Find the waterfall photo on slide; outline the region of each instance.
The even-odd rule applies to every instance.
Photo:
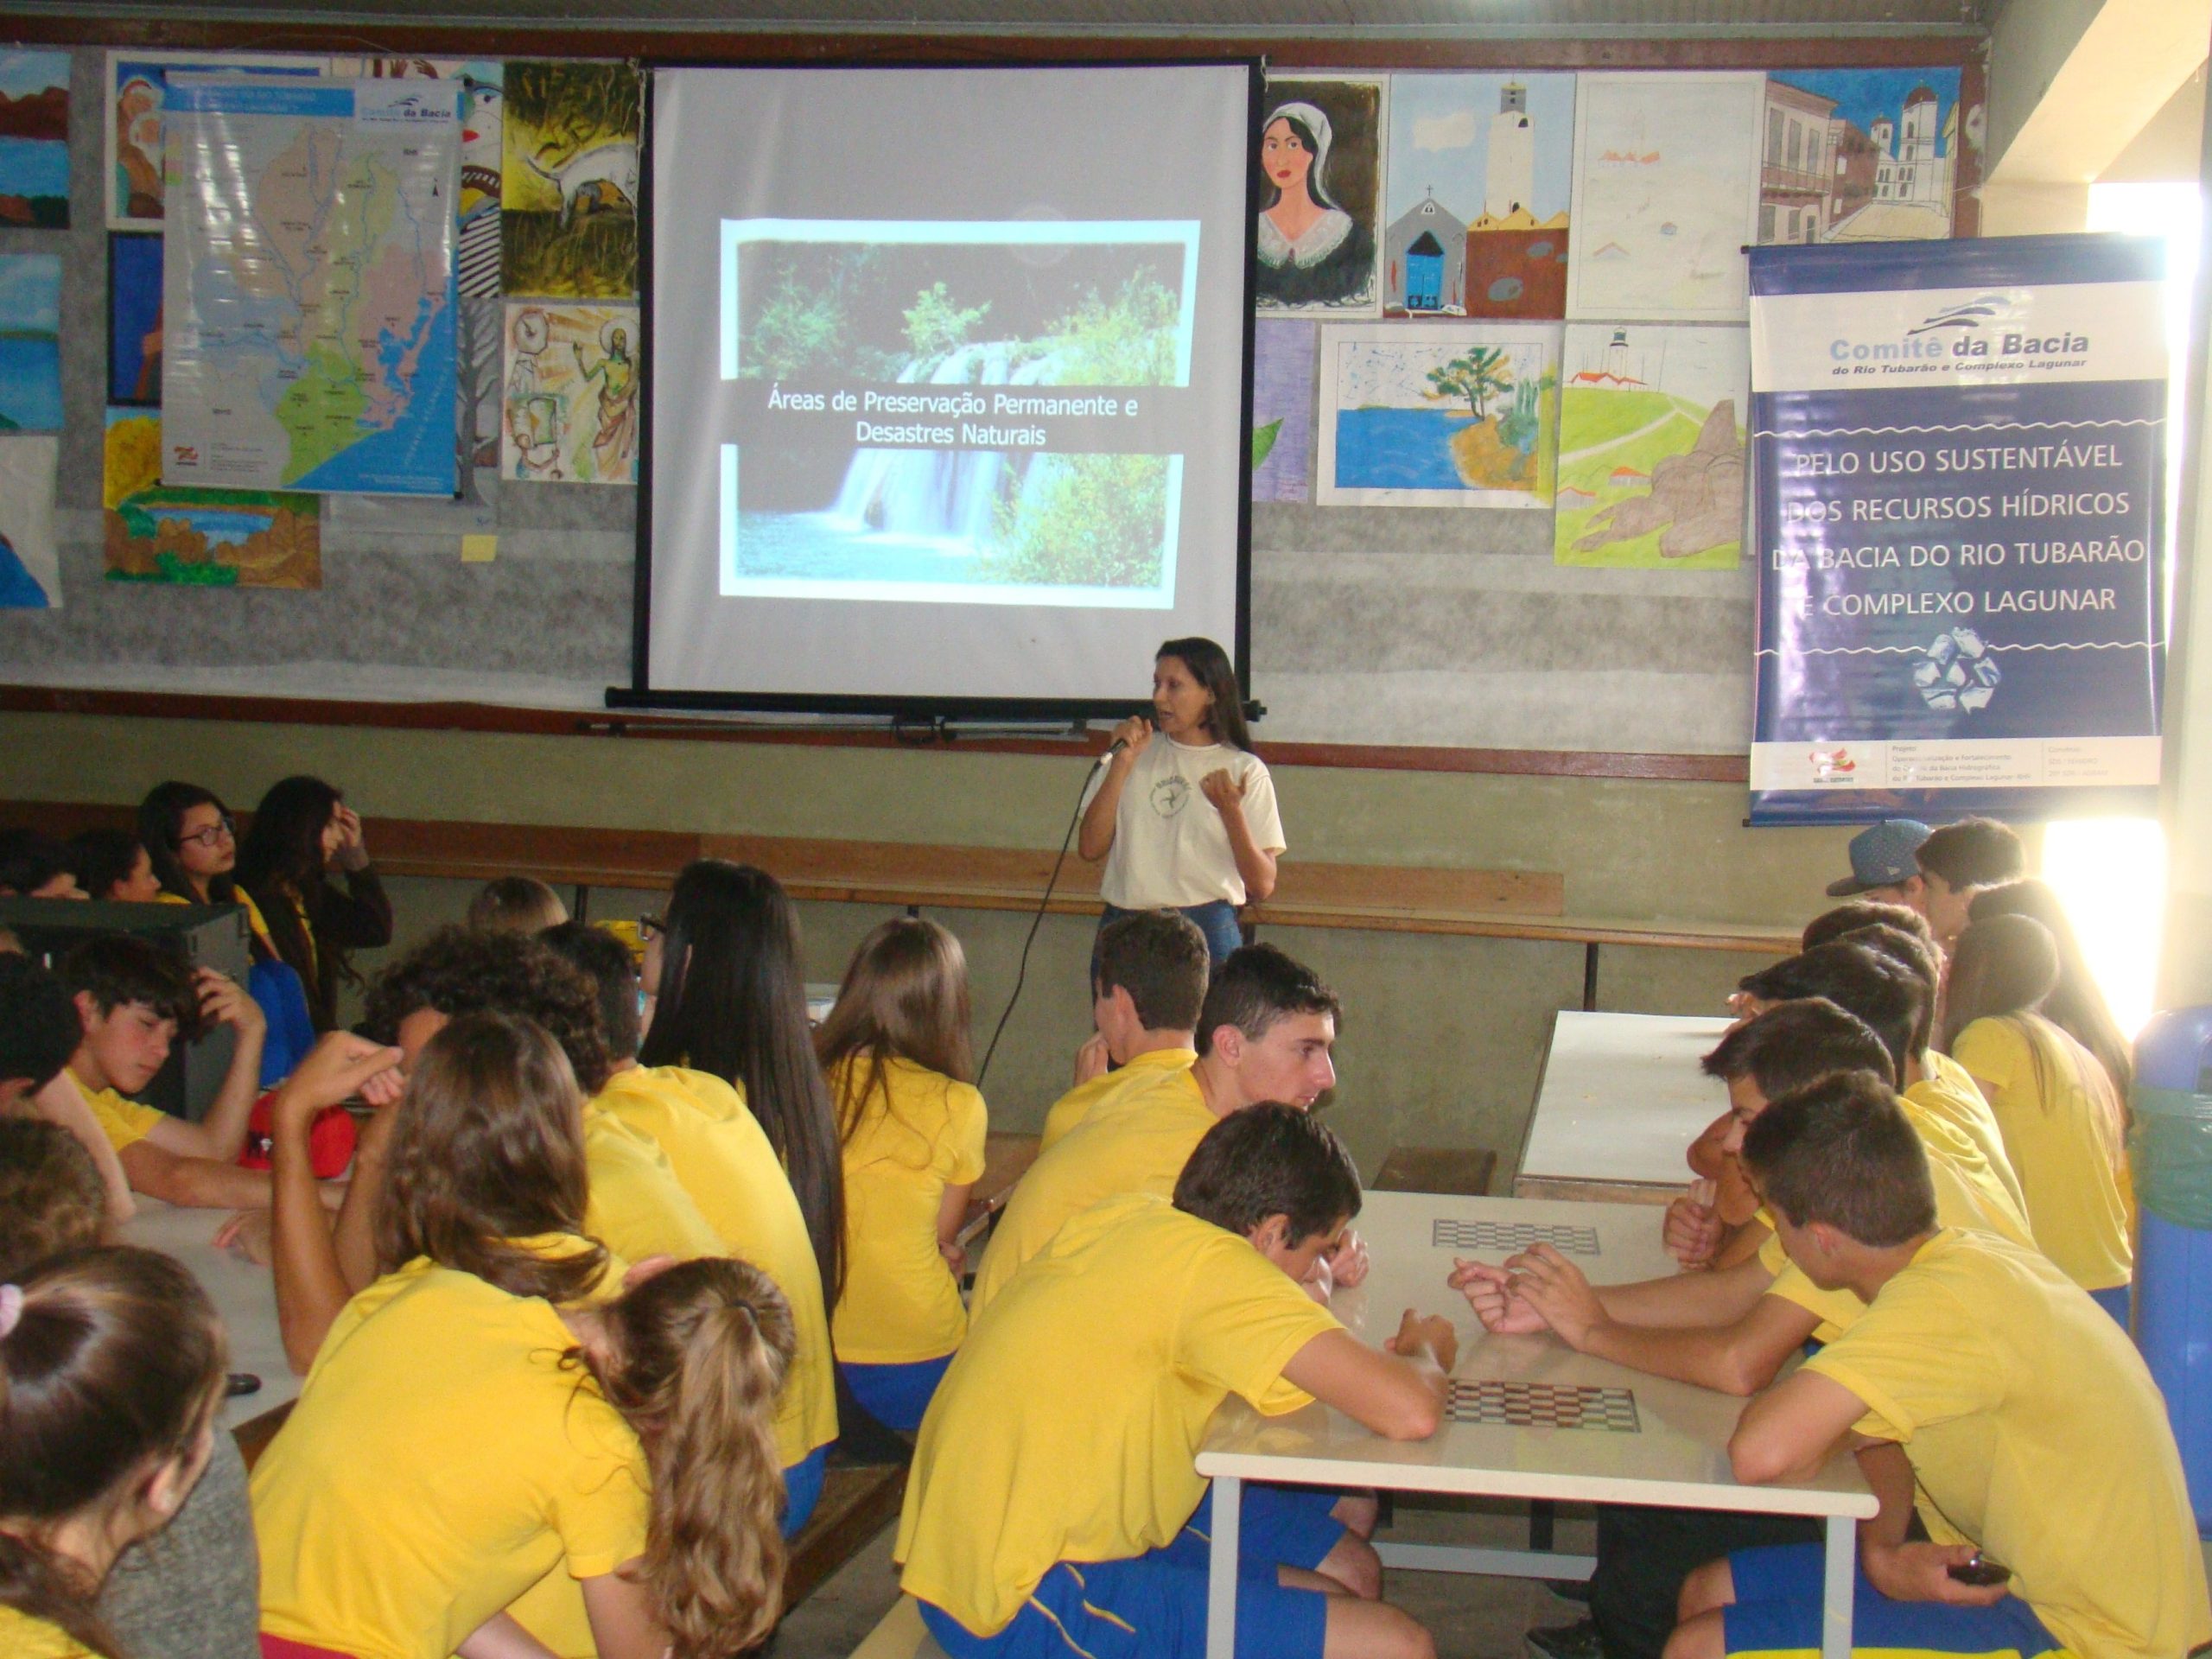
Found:
[[[1173,413],[1188,395],[1197,226],[1041,223],[855,225],[778,220],[725,223],[721,593],[749,595],[1165,607],[1172,605],[1183,461]]]

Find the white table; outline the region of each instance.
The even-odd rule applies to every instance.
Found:
[[[226,1399],[218,1421],[228,1429],[296,1399],[302,1387],[285,1355],[278,1328],[272,1272],[235,1251],[214,1247],[212,1237],[232,1212],[225,1210],[175,1207],[142,1195],[135,1196],[137,1213],[122,1230],[122,1242],[168,1254],[187,1267],[213,1301],[230,1335],[230,1370],[258,1376],[263,1385],[257,1392]]]
[[[1694,1179],[1685,1155],[1698,1135],[1728,1107],[1724,1084],[1702,1074],[1700,1063],[1728,1027],[1726,1016],[1662,1016],[1559,1011],[1514,1180],[1516,1197],[1666,1202]]]
[[[1320,1404],[1287,1416],[1265,1419],[1233,1397],[1216,1416],[1197,1456],[1197,1470],[1215,1482],[1208,1635],[1209,1659],[1233,1656],[1241,1485],[1244,1479],[1514,1498],[1811,1516],[1827,1520],[1823,1655],[1836,1659],[1849,1654],[1856,1522],[1878,1508],[1851,1457],[1840,1454],[1810,1484],[1744,1486],[1733,1480],[1726,1448],[1743,1402],[1713,1390],[1651,1376],[1572,1351],[1550,1335],[1496,1337],[1482,1332],[1465,1300],[1444,1283],[1455,1256],[1498,1262],[1538,1237],[1554,1243],[1599,1283],[1630,1281],[1672,1272],[1652,1211],[1627,1205],[1372,1192],[1357,1223],[1375,1263],[1364,1285],[1337,1294],[1332,1307],[1352,1332],[1373,1344],[1395,1332],[1404,1308],[1449,1316],[1461,1343],[1454,1382],[1605,1389],[1622,1422],[1632,1401],[1632,1431],[1449,1421],[1427,1441],[1389,1441]],[[1553,1578],[1588,1577],[1592,1559],[1540,1552],[1382,1543],[1376,1547],[1385,1564],[1427,1570]],[[1478,1242],[1438,1243],[1439,1224],[1485,1230]]]

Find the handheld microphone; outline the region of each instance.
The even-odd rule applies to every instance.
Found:
[[[1129,740],[1117,736],[1101,754],[1095,764],[1101,766],[1109,764],[1116,755],[1131,747]]]

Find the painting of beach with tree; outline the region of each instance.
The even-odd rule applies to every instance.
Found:
[[[1323,328],[1320,454],[1316,498],[1319,505],[1421,505],[1542,508],[1552,505],[1558,404],[1559,329],[1554,326],[1487,323],[1463,326],[1440,323]]]
[[[1738,564],[1745,507],[1745,444],[1749,375],[1747,331],[1740,327],[1570,324],[1566,330],[1554,528],[1555,560],[1559,564],[1649,569],[1733,569]]]

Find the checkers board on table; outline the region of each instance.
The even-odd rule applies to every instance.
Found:
[[[1433,1222],[1432,1245],[1435,1248],[1465,1250],[1524,1250],[1540,1243],[1548,1244],[1563,1254],[1594,1256],[1602,1254],[1597,1232],[1593,1227],[1483,1220],[1470,1221],[1439,1217]]]
[[[1490,1379],[1452,1379],[1448,1414],[1453,1421],[1514,1427],[1584,1429],[1610,1433],[1637,1433],[1642,1431],[1634,1395],[1627,1389]]]

